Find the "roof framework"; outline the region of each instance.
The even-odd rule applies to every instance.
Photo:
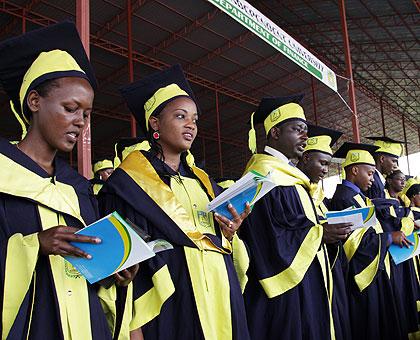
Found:
[[[247,148],[248,118],[262,97],[306,93],[303,105],[309,121],[345,131],[344,139],[351,139],[351,113],[336,94],[205,0],[130,0],[132,32],[127,34],[127,0],[92,0],[90,4],[90,28],[91,58],[97,74],[99,86],[95,99],[95,113],[92,119],[92,150],[96,159],[112,154],[114,140],[130,134],[130,115],[118,91],[118,87],[129,81],[128,45],[127,40],[131,35],[135,80],[174,63],[181,63],[192,84],[202,112],[198,136],[192,151],[197,158],[213,176],[239,176],[250,154]],[[381,0],[352,0],[346,2],[347,18],[361,136],[384,134],[395,139],[404,139],[405,128],[409,153],[418,152],[420,140],[419,73],[420,49],[420,13],[417,1]],[[342,31],[338,3],[333,0],[255,0],[249,2],[305,46],[339,75],[345,75]],[[75,16],[75,2],[58,0],[6,1],[0,1],[0,39]],[[10,138],[18,137],[18,128],[11,114],[0,115],[0,134]],[[339,78],[338,85],[339,91],[347,102],[348,80]],[[0,107],[2,111],[10,111],[4,94],[0,94]],[[264,141],[262,131],[258,131],[260,144]]]

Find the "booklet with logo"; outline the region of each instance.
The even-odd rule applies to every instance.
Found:
[[[419,234],[415,232],[407,236],[407,239],[413,243],[415,245],[410,245],[409,248],[405,247],[406,246],[400,247],[401,246],[395,244],[391,244],[388,249],[394,261],[397,265],[416,256],[420,254],[419,239]]]
[[[365,227],[374,227],[377,222],[374,206],[367,206],[369,207],[357,208],[350,208],[340,211],[330,211],[326,213],[327,221],[330,224],[346,223],[349,222],[353,223],[352,230]]]
[[[264,176],[255,171],[250,171],[235,183],[208,204],[208,211],[212,211],[231,219],[233,218],[227,207],[231,203],[240,215],[245,209],[247,201],[251,206],[254,204],[277,185],[270,179],[270,173]]]
[[[116,211],[107,216],[78,231],[77,234],[97,237],[101,239],[101,243],[97,244],[74,242],[71,243],[92,256],[91,259],[67,256],[63,257],[74,266],[90,283],[94,283],[103,279],[111,275],[152,257],[158,252],[167,249],[173,249],[172,245],[167,241],[159,239],[146,243],[136,230],[134,226],[123,219]]]

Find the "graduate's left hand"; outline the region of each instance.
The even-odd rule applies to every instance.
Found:
[[[232,241],[234,235],[239,228],[245,218],[250,214],[251,208],[247,201],[245,211],[239,215],[235,208],[230,204],[228,206],[229,213],[230,212],[234,218],[231,220],[226,217],[216,213],[215,212],[214,216],[220,227],[224,236],[230,241]]]
[[[133,280],[137,273],[139,268],[139,264],[136,264],[119,272],[114,274],[114,278],[116,279],[116,285],[123,287],[128,286],[131,281]]]

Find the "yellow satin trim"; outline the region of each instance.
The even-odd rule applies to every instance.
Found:
[[[356,275],[354,277],[356,283],[359,288],[360,292],[361,292],[371,284],[378,270],[379,266],[380,258],[381,240],[379,237],[379,247],[377,256],[375,258],[363,271]]]
[[[332,155],[332,150],[330,146],[332,140],[330,136],[324,135],[318,135],[320,136],[316,136],[308,138],[306,147],[305,148],[304,152],[311,151],[318,151],[326,153]]]
[[[1,173],[0,180],[0,192],[19,197],[27,198],[52,209],[71,216],[77,219],[84,225],[86,225],[80,213],[80,208],[76,192],[72,186],[60,182],[55,179],[55,183],[51,183],[51,178],[45,178],[41,177],[2,154],[0,154]]]
[[[232,249],[228,241],[225,249],[219,247],[212,242],[210,238],[197,230],[194,224],[184,207],[176,198],[170,187],[163,182],[153,167],[148,161],[143,154],[138,151],[129,155],[120,166],[133,180],[138,185],[143,189],[146,193],[178,226],[195,245],[200,249],[210,250],[226,254],[230,254]]]
[[[241,291],[244,292],[246,285],[248,281],[247,270],[248,270],[250,261],[248,252],[246,247],[244,243],[236,233],[233,238],[232,245],[233,250],[232,253],[234,267],[238,277],[239,282],[241,287]]]
[[[189,96],[187,92],[183,90],[176,84],[170,84],[165,87],[161,88],[155,92],[153,96],[144,104],[145,115],[146,127],[147,131],[149,130],[149,126],[148,121],[151,116],[156,109],[163,103],[172,98],[179,96]]]
[[[80,339],[84,339],[88,340],[92,339],[90,316],[89,298],[86,280],[80,275],[74,267],[60,256],[50,255],[49,259],[55,287],[55,291],[58,302],[60,314],[61,324],[65,340]],[[39,213],[43,229],[45,230],[58,225],[66,225],[65,221],[62,215],[57,215],[57,213],[49,209],[42,206],[38,206]]]
[[[264,127],[267,136],[271,128],[275,126],[281,122],[291,118],[301,119],[306,121],[306,119],[303,108],[299,104],[295,103],[290,103],[283,105],[274,110],[265,118],[264,123]]]
[[[407,234],[407,236],[413,233],[414,229],[414,217],[412,212],[410,212],[411,216],[403,217],[401,221],[401,231],[403,231],[406,236]]]
[[[311,196],[316,191],[317,187],[316,185],[310,183],[309,179],[301,170],[286,163],[271,155],[259,154],[254,154],[249,161],[246,167],[244,174],[252,170],[256,171],[266,176],[271,171],[272,180],[279,186],[287,186],[300,185],[306,188],[309,192]]]
[[[22,303],[28,291],[35,273],[35,269],[38,258],[39,247],[38,234],[37,233],[24,236],[21,234],[14,234],[9,238],[7,246],[7,255],[5,267],[5,276],[3,298],[2,325],[2,339],[6,339],[12,327]]]
[[[162,307],[165,302],[175,291],[175,288],[167,265],[165,265],[157,271],[152,277],[153,287],[137,299],[134,302],[132,318],[130,324],[130,330],[136,330],[154,319],[159,314]]]
[[[93,185],[93,192],[96,197],[101,189],[102,189],[103,185],[104,184],[102,184],[97,183]]]
[[[117,299],[117,293],[116,286],[114,285],[107,289],[101,286],[99,287],[98,292],[98,296],[107,321],[109,327],[113,336],[115,335],[116,319],[116,313],[117,313],[115,304]],[[131,311],[132,306],[126,303],[125,309],[129,309]],[[130,294],[127,291],[127,300],[129,296],[132,297],[132,288]],[[129,286],[133,286],[131,282]],[[132,300],[131,303],[132,305]]]

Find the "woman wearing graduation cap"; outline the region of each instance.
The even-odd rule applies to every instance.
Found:
[[[114,169],[114,165],[112,161],[107,159],[103,159],[105,160],[97,161],[93,166],[93,168],[94,178],[90,180],[91,184],[93,185],[93,189],[94,195],[97,195],[98,193],[101,189],[106,180],[109,178],[112,173]]]
[[[383,232],[381,224],[377,223],[375,227],[367,227],[354,230],[344,242],[343,247],[348,263],[348,279],[350,312],[353,338],[358,339],[407,339],[407,331],[404,320],[404,311],[400,307],[400,302],[395,293],[390,279],[391,271],[391,265],[387,248],[392,243],[407,247],[410,243],[402,231]],[[367,190],[372,184],[375,168],[375,162],[372,154],[379,148],[371,145],[345,142],[336,152],[333,157],[346,159],[342,163],[346,176],[342,183],[338,185],[331,201],[330,210],[341,210],[353,207],[359,208],[374,205],[362,192]]]
[[[151,75],[120,89],[122,94],[142,129],[147,133],[148,141],[144,146],[144,150],[132,152],[115,171],[102,190],[100,196],[100,207],[104,214],[115,210],[145,230],[152,239],[166,239],[175,248],[161,252],[151,259],[140,264],[139,275],[134,283],[133,294],[134,301],[131,329],[141,329],[145,339],[181,339],[186,340],[209,339],[249,339],[241,288],[245,284],[248,259],[245,247],[235,232],[249,211],[249,205],[243,214],[238,215],[234,209],[230,209],[234,217],[232,220],[206,212],[206,206],[216,193],[217,189],[206,173],[194,165],[192,156],[188,151],[197,134],[198,111],[192,92],[180,66],[176,65],[168,69]]]
[[[62,23],[7,40],[0,44],[0,81],[11,101],[12,109],[20,120],[24,129],[29,126],[26,136],[15,146],[0,138],[0,293],[2,297],[0,301],[0,333],[2,339],[112,339],[95,287],[89,284],[62,256],[75,256],[89,258],[90,255],[73,246],[68,242],[75,241],[95,244],[101,241],[95,237],[79,236],[73,234],[80,228],[95,221],[98,217],[95,200],[89,182],[73,170],[62,160],[56,156],[57,151],[71,152],[91,112],[96,84],[95,78],[74,24]]]
[[[319,182],[325,177],[328,172],[333,153],[331,148],[341,136],[343,132],[309,124],[308,127],[308,139],[304,152],[297,165],[300,170],[307,175],[311,182],[317,185],[317,189],[313,193],[312,197],[317,211],[319,221],[324,226],[324,235],[323,240],[326,244],[328,252],[333,278],[333,286],[331,299],[336,339],[348,340],[352,340],[346,280],[347,272],[347,261],[342,247],[342,243],[350,232],[351,223],[333,224],[327,224],[326,214],[328,210],[325,197],[322,186]]]
[[[283,339],[287,340],[312,339],[336,339],[329,298],[332,286],[332,278],[326,249],[323,243],[323,229],[312,202],[311,193],[315,188],[305,174],[291,164],[290,159],[300,158],[306,145],[307,138],[307,126],[303,108],[298,104],[303,96],[287,97],[263,98],[257,110],[251,117],[250,145],[251,151],[256,152],[256,144],[254,124],[263,123],[267,140],[263,154],[254,154],[247,165],[246,172],[253,170],[265,175],[269,173],[277,186],[255,204],[251,213],[241,228],[241,236],[250,250],[250,260],[249,281],[244,294],[250,331],[252,339]]]

